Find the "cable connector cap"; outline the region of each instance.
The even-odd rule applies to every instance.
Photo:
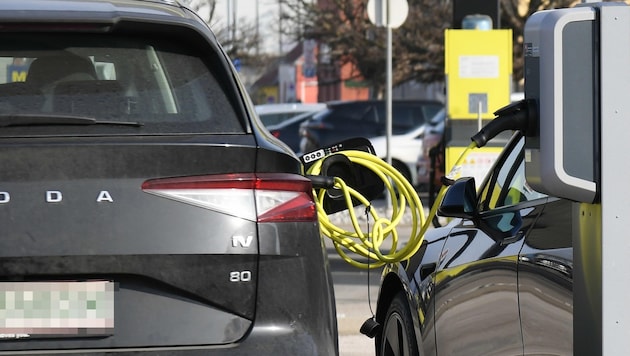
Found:
[[[374,338],[378,333],[379,332],[381,327],[380,323],[377,322],[374,317],[372,317],[368,319],[361,325],[360,332],[370,338]]]

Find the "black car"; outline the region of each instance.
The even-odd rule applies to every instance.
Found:
[[[335,306],[332,282],[320,234],[311,186],[296,155],[264,129],[231,63],[207,25],[196,14],[174,1],[110,0],[106,1],[50,0],[2,0],[0,8],[0,227],[0,354],[235,355],[338,355]]]
[[[380,333],[375,337],[377,354],[381,356],[422,355],[571,355],[573,346],[573,263],[571,202],[542,194],[531,189],[525,181],[523,139],[520,133],[515,133],[478,190],[473,178],[461,178],[449,187],[439,207],[439,215],[453,219],[447,226],[429,230],[418,252],[407,261],[387,265],[383,272],[376,317],[381,326]]]
[[[296,154],[300,155],[300,142],[299,129],[301,124],[319,112],[317,111],[302,113],[277,124],[268,126],[267,128],[273,136],[279,139],[293,150]]]
[[[300,125],[299,133],[301,138],[300,149],[302,153],[308,153],[353,137],[371,138],[385,135],[387,130],[387,118],[384,100],[360,100],[354,101],[330,102],[324,111],[318,113]],[[425,123],[441,110],[444,106],[441,102],[433,100],[392,100],[392,134],[402,134]]]

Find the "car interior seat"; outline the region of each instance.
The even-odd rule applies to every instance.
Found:
[[[61,80],[68,76],[79,75],[93,79],[97,77],[95,68],[92,62],[87,58],[76,55],[69,52],[64,51],[52,56],[41,57],[34,60],[29,67],[26,81],[32,85],[41,86],[49,85]]]
[[[0,84],[0,113],[5,114],[20,112],[32,112],[34,107],[37,110],[42,107],[44,100],[42,93],[38,90],[29,86],[24,82],[16,81],[18,82],[12,82]]]
[[[58,83],[54,89],[53,94],[53,112],[72,114],[94,116],[117,116],[128,113],[126,101],[121,84],[115,80],[72,80]]]
[[[40,91],[45,97],[42,111],[48,112],[52,111],[52,96],[56,85],[61,82],[73,80],[96,80],[97,76],[95,68],[91,60],[87,58],[76,55],[66,51],[62,51],[54,55],[41,57],[34,60],[30,65],[25,82],[32,87]]]

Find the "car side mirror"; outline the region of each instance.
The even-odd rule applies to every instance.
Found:
[[[471,218],[477,215],[477,203],[475,179],[472,177],[465,177],[457,180],[447,190],[437,211],[440,216],[446,217],[467,218]]]

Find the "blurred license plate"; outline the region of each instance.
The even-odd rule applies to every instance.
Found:
[[[26,338],[34,336],[83,336],[112,335],[114,326],[114,283],[109,281],[99,281],[72,282],[0,282],[0,339],[13,339]]]

